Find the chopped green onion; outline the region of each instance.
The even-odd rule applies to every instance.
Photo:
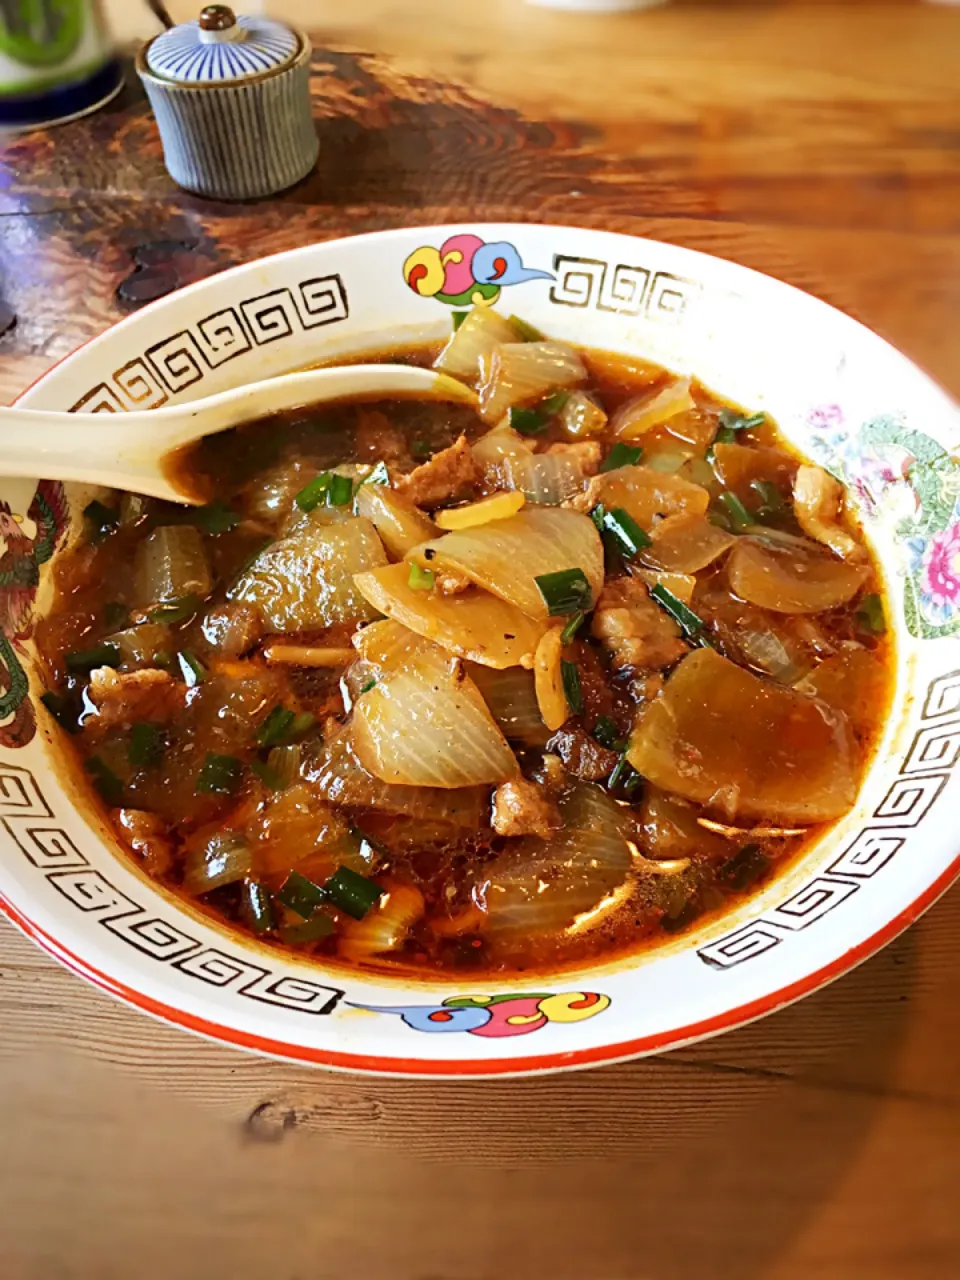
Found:
[[[742,532],[755,523],[754,517],[735,493],[729,491],[720,495],[719,501],[723,506],[730,521],[734,532]]]
[[[122,659],[120,651],[116,645],[109,643],[103,643],[88,650],[77,651],[67,654],[64,660],[67,671],[75,674],[80,673],[86,673],[98,667],[108,667],[115,668],[120,665]]]
[[[579,671],[576,663],[561,659],[561,675],[563,687],[567,702],[574,715],[582,714],[584,707],[584,703]]]
[[[429,591],[434,589],[435,581],[435,575],[433,570],[422,567],[415,562],[411,562],[408,577],[408,585],[412,590]]]
[[[115,630],[125,627],[129,620],[129,612],[126,605],[120,602],[106,602],[103,608],[103,624],[110,630]]]
[[[520,341],[525,342],[535,342],[544,340],[544,334],[534,326],[516,315],[509,316],[509,321],[519,335]]]
[[[595,506],[589,513],[590,518],[601,535],[605,532],[606,507],[601,503]]]
[[[296,717],[296,713],[278,704],[271,711],[256,733],[256,741],[262,746],[276,746],[286,739],[288,732],[292,726]]]
[[[346,506],[352,499],[354,490],[352,481],[350,477],[331,472],[327,494],[328,504],[334,506]]]
[[[766,480],[752,480],[749,487],[755,491],[761,500],[761,507],[757,510],[757,515],[766,512],[770,514],[779,514],[785,510],[785,504],[781,493],[774,482]]]
[[[116,528],[120,520],[120,508],[108,507],[98,500],[93,500],[85,507],[83,514],[86,519],[90,520],[93,526],[92,540],[97,541]]]
[[[722,429],[734,432],[753,429],[762,426],[766,423],[766,414],[761,412],[750,415],[745,415],[729,409],[723,409],[719,415],[719,421]]]
[[[861,604],[856,616],[861,629],[870,632],[875,635],[884,635],[887,629],[884,609],[881,597],[875,593],[871,593],[863,597]]]
[[[722,529],[727,532],[732,532],[731,522],[724,511],[711,510],[707,514],[708,521],[714,526]]]
[[[509,425],[520,434],[528,437],[540,434],[545,431],[548,424],[548,415],[539,409],[523,408],[514,406],[509,409]]]
[[[324,892],[333,904],[356,919],[362,919],[371,908],[378,902],[384,891],[381,887],[371,880],[341,865],[324,886]]]
[[[312,713],[306,712],[296,713],[292,722],[289,727],[286,740],[288,743],[302,737],[313,728],[316,723],[316,718]]]
[[[570,392],[565,390],[558,390],[542,401],[539,407],[544,412],[552,416],[561,412],[566,405],[570,397]]]
[[[385,462],[381,459],[367,475],[362,482],[364,484],[389,485],[390,481],[389,473]]]
[[[220,794],[232,794],[237,788],[241,780],[242,764],[236,757],[208,752],[197,779],[195,790],[197,794],[207,793]]]
[[[576,567],[535,577],[536,584],[551,616],[565,615],[589,609],[592,602],[592,591],[589,581],[581,568]]]
[[[469,315],[469,311],[452,311],[451,316],[453,332],[456,333]]]
[[[613,447],[600,468],[601,472],[608,472],[629,465],[636,465],[640,460],[643,454],[642,448],[638,446],[630,446],[623,442],[618,442]]]
[[[573,615],[561,632],[561,640],[562,644],[566,645],[572,642],[586,618],[586,614],[582,611],[579,611]]]
[[[77,734],[80,728],[75,711],[68,698],[51,691],[42,694],[40,700],[59,725],[67,732],[71,734]]]
[[[735,442],[736,438],[736,432],[733,428],[721,425],[718,429],[714,438],[714,445],[718,443],[730,444]],[[707,455],[708,461],[713,462],[715,457],[712,446]]]
[[[432,449],[429,442],[422,439],[412,441],[410,448],[411,455],[415,459],[423,459],[427,458],[431,455]]]
[[[620,788],[629,793],[635,791],[640,781],[640,777],[628,762],[625,750],[619,758],[607,781],[608,790],[613,790]]]
[[[89,758],[85,763],[85,768],[90,775],[94,785],[104,800],[112,806],[117,807],[122,804],[124,788],[121,780],[100,757],[95,755]]]
[[[177,654],[178,661],[185,681],[188,687],[195,687],[205,681],[207,677],[207,670],[198,657],[190,650],[184,649]]]
[[[700,639],[704,624],[701,618],[682,601],[659,582],[650,592],[651,597],[677,622],[687,637],[696,640]]]
[[[165,648],[158,648],[153,655],[153,661],[156,666],[164,669],[168,669],[172,666],[174,654]]]
[[[241,902],[244,915],[252,932],[258,936],[273,931],[276,926],[275,917],[270,893],[260,881],[247,879],[243,882]]]
[[[148,613],[148,617],[151,622],[172,624],[181,622],[191,617],[199,611],[202,605],[201,597],[191,594],[158,606]]]
[[[758,844],[752,843],[744,846],[730,859],[722,865],[719,875],[720,880],[734,890],[741,891],[749,887],[769,869],[771,862]]]
[[[370,677],[361,687],[359,691],[361,695],[366,693],[373,689],[376,686],[377,682],[376,678]]]
[[[296,871],[292,871],[276,895],[276,901],[304,919],[309,919],[317,908],[325,901],[326,895],[325,890],[311,880]]]
[[[232,531],[239,525],[241,518],[239,514],[231,509],[220,499],[209,504],[195,508],[190,513],[190,522],[207,534],[216,535]]]
[[[632,797],[643,783],[643,776],[631,768],[631,773],[623,784],[623,789],[624,793],[628,798]]]
[[[273,767],[269,761],[255,760],[250,763],[250,769],[259,780],[271,791],[276,792],[284,789],[284,781],[278,770]]]
[[[639,550],[652,545],[652,540],[624,508],[615,508],[614,510],[605,512],[603,518],[604,531],[612,535],[621,554],[630,557],[636,555]]]
[[[350,502],[353,496],[353,481],[347,476],[328,471],[320,474],[307,484],[295,497],[295,504],[306,513],[312,511],[324,503],[333,506],[343,506]]]
[[[288,945],[297,945],[320,940],[331,935],[334,931],[335,926],[332,918],[328,913],[321,911],[302,923],[281,926],[279,932],[281,941]]]
[[[625,740],[620,737],[618,727],[612,718],[604,716],[598,719],[593,730],[593,737],[603,746],[612,750],[623,751],[626,745]]]
[[[147,722],[134,724],[131,730],[127,754],[129,763],[136,768],[155,766],[161,760],[163,753],[163,744],[160,730],[157,725]]]

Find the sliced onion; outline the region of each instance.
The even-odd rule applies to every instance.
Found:
[[[388,880],[384,885],[385,892],[379,901],[361,920],[349,919],[342,921],[338,936],[338,952],[341,957],[357,963],[401,949],[407,941],[413,928],[425,916],[426,906],[422,892],[412,884]]]
[[[692,801],[718,809],[731,821],[744,816],[787,827],[832,820],[846,812],[856,799],[858,771],[852,734],[846,717],[823,703],[750,674],[710,649],[700,648],[683,659],[667,681],[662,693],[642,714],[632,736],[627,758],[633,767],[657,787]]]
[[[499,492],[477,501],[439,511],[436,516],[436,527],[448,531],[472,528],[517,514],[524,505],[526,500],[524,494],[519,492]]]
[[[187,892],[196,896],[238,881],[252,874],[254,862],[253,851],[247,839],[236,831],[218,831],[211,833],[199,833],[188,848],[184,862],[183,888]]]
[[[536,650],[534,669],[536,698],[543,722],[551,732],[559,729],[571,714],[562,679],[562,627],[552,627],[544,633]]]
[[[627,878],[633,861],[623,816],[617,805],[598,787],[582,783],[560,804],[565,827],[548,841],[533,837],[521,838],[484,870],[483,877],[473,889],[474,902],[487,914],[481,931],[490,938],[517,941],[570,928],[585,913],[593,913]]]
[[[575,455],[567,453],[549,453],[539,454],[525,453],[521,456],[505,459],[502,465],[503,482],[508,488],[521,491],[532,504],[556,506],[584,491],[587,481],[579,460]]]
[[[742,537],[732,551],[726,567],[732,590],[743,600],[776,612],[790,614],[817,613],[847,603],[857,594],[870,574],[867,566],[852,564],[820,554],[808,555],[761,545],[755,540]]]
[[[195,526],[185,525],[160,526],[137,545],[134,564],[137,605],[146,610],[162,603],[168,603],[189,596],[206,597],[211,591],[211,574],[201,535]]]
[[[717,475],[724,487],[731,490],[743,501],[749,505],[756,500],[750,486],[756,481],[768,481],[774,483],[785,500],[789,500],[798,464],[794,457],[779,449],[719,442],[713,446],[714,466]]]
[[[256,606],[268,630],[275,632],[295,632],[320,629],[339,623],[363,621],[374,617],[375,613],[354,584],[354,574],[385,565],[386,559],[381,542],[371,522],[362,518],[351,518],[348,522],[336,526],[309,525],[267,547],[229,592],[230,598],[250,603]]]
[[[288,785],[272,795],[248,829],[255,843],[255,866],[259,875],[276,875],[301,865],[309,859],[322,880],[333,873],[352,841],[346,820],[340,813],[318,799],[315,788],[294,773]],[[288,759],[277,758],[277,767],[288,771]]]
[[[628,401],[617,410],[611,421],[611,431],[624,441],[636,439],[680,414],[687,412],[697,407],[690,391],[690,378],[678,378],[654,393],[646,392]]]
[[[588,393],[577,391],[572,391],[560,411],[559,418],[562,426],[567,435],[577,440],[585,439],[603,434],[608,420],[607,415],[596,399]]]
[[[684,603],[690,604],[696,587],[696,578],[690,575],[666,572],[649,569],[635,568],[632,573],[639,578],[651,589],[659,585],[663,586]]]
[[[270,750],[267,757],[267,764],[271,775],[277,786],[277,790],[284,790],[293,786],[299,777],[299,773],[302,760],[302,750],[299,744],[290,744],[283,746],[279,746]]]
[[[798,468],[794,482],[793,499],[794,510],[799,524],[808,535],[826,546],[842,559],[862,560],[865,554],[863,549],[840,522],[844,504],[844,487],[818,466],[803,465]]]
[[[642,549],[641,556],[645,563],[667,572],[687,575],[695,573],[711,564],[732,547],[736,538],[713,524],[702,515],[679,514],[665,518],[652,529],[652,546]]]
[[[508,320],[490,307],[481,305],[474,308],[453,335],[434,363],[434,368],[456,377],[475,382],[480,375],[480,359],[489,355],[502,344],[515,344],[518,340],[518,332]]]
[[[384,675],[358,702],[353,716],[353,743],[362,766],[383,781],[395,785],[434,787],[448,789],[498,783],[516,775],[519,767],[506,741],[494,722],[477,688],[465,673],[460,662],[431,645],[413,652],[403,666]]]
[[[500,422],[511,407],[527,405],[537,402],[556,390],[576,387],[587,379],[586,371],[577,351],[566,343],[548,341],[520,343],[515,341],[495,348],[480,358],[479,413],[483,420],[492,424]]]
[[[657,518],[681,513],[703,515],[709,506],[710,495],[706,489],[674,475],[664,474],[644,466],[630,466],[621,468],[599,477],[592,483],[597,489],[597,500],[602,501],[609,511],[622,506],[647,531],[651,530]]]
[[[503,465],[507,459],[520,458],[529,455],[534,451],[533,443],[508,426],[503,423],[485,434],[471,446],[474,458],[483,471],[488,483],[501,483],[503,478]]]
[[[797,687],[799,691],[813,694],[833,708],[846,714],[859,735],[867,735],[876,731],[883,722],[890,695],[889,671],[881,655],[876,651],[850,645],[814,668]]]
[[[402,665],[412,652],[423,646],[424,640],[403,624],[389,619],[383,619],[362,628],[353,636],[353,646],[374,675],[378,677],[388,671]]]
[[[384,485],[362,484],[357,491],[355,502],[357,514],[370,520],[374,526],[388,552],[395,558],[400,559],[415,546],[434,536],[436,529],[431,519],[411,502]]]
[[[290,666],[319,669],[334,669],[345,665],[354,659],[354,650],[349,648],[296,645],[284,643],[267,645],[263,651],[263,656],[266,662],[273,665]]]
[[[534,674],[516,666],[502,671],[471,663],[468,667],[468,673],[477,686],[495,721],[507,739],[531,746],[544,746],[549,734],[541,716],[536,695]]]
[[[215,605],[205,613],[202,624],[202,633],[207,644],[218,656],[229,659],[239,658],[255,646],[261,637],[262,625],[258,612],[252,607],[238,602],[227,601]]]
[[[731,852],[725,841],[702,827],[698,820],[698,810],[674,796],[669,795],[655,786],[648,785],[645,791],[641,809],[641,825],[646,853],[652,858],[683,859],[696,856],[726,859]]]
[[[275,525],[293,509],[295,497],[319,471],[318,465],[309,458],[297,458],[282,461],[258,473],[245,489],[243,495],[243,510],[246,515]]]
[[[595,599],[603,584],[604,568],[602,544],[594,524],[588,517],[570,510],[530,506],[511,518],[461,532],[452,532],[417,549],[411,556],[426,567],[452,566],[478,585],[516,606],[531,617],[545,620],[548,609],[534,579],[541,575],[578,567],[586,574]]]
[[[410,566],[404,563],[357,575],[356,585],[373,607],[417,634],[460,656],[490,667],[532,666],[534,654],[544,628],[513,605],[477,588],[470,588],[462,594],[447,596],[435,591],[416,590],[409,585]]]
[[[109,636],[109,643],[117,647],[121,656],[121,670],[136,670],[160,666],[164,656],[172,653],[171,629],[163,624],[145,623],[113,634]]]

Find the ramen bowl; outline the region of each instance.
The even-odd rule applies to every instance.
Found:
[[[960,439],[960,419],[950,400],[912,364],[870,331],[816,299],[734,264],[652,241],[572,228],[503,224],[402,230],[313,245],[224,272],[147,307],[68,357],[20,398],[22,408],[120,413],[182,403],[309,365],[449,335],[452,310],[483,297],[556,338],[651,360],[697,376],[727,399],[770,413],[796,448],[847,484],[884,574],[897,655],[894,706],[854,808],[783,874],[733,912],[655,950],[573,972],[539,973],[517,980],[392,976],[297,959],[221,927],[139,873],[75,783],[54,724],[41,704],[31,649],[32,627],[50,600],[50,569],[91,495],[78,487],[0,479],[0,530],[5,540],[3,684],[0,700],[0,903],[10,919],[68,967],[134,1006],[216,1040],[277,1057],[348,1070],[428,1076],[482,1076],[559,1070],[663,1051],[765,1015],[837,977],[887,943],[944,892],[960,868],[954,814],[960,793],[960,466],[949,451]]]

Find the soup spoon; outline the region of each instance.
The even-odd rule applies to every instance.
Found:
[[[183,449],[203,438],[282,411],[347,399],[416,398],[475,404],[473,391],[449,376],[419,367],[382,363],[330,367],[289,374],[240,387],[182,405],[128,413],[71,413],[0,407],[0,476],[38,478],[94,484],[192,505],[208,501],[210,495],[197,492],[188,475],[179,473],[177,462]]]

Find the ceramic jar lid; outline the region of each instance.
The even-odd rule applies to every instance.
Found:
[[[281,23],[257,16],[237,16],[227,5],[210,5],[203,10],[198,19],[172,28],[151,41],[147,56],[147,67],[153,75],[181,85],[194,86],[235,83],[283,71],[294,62],[301,48],[300,38],[295,31]]]

